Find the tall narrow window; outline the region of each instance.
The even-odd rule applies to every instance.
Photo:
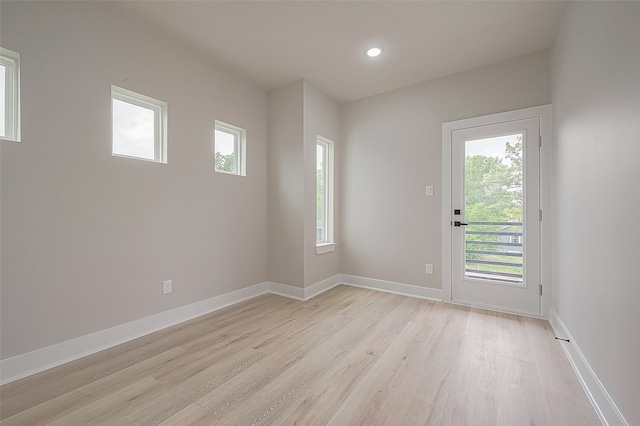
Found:
[[[334,145],[332,141],[318,136],[316,150],[316,163],[317,167],[316,174],[316,210],[317,216],[316,237],[316,244],[318,248],[318,253],[322,253],[328,251],[332,251],[335,247],[333,235],[333,174],[334,152]]]
[[[20,141],[20,107],[19,54],[8,49],[0,48],[0,138],[17,142]]]
[[[246,176],[246,158],[245,154],[246,144],[246,130],[226,123],[215,121],[215,132],[214,136],[215,154],[215,171],[218,172]]]
[[[167,162],[166,154],[167,138],[167,103],[115,86],[112,86],[112,122],[113,128],[112,155],[120,156],[165,163]]]

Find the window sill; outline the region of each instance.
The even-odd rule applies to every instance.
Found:
[[[322,254],[335,251],[336,244],[334,243],[323,243],[321,244],[317,244],[316,247],[316,253],[318,254]]]
[[[244,174],[237,172],[231,172],[222,170],[214,169],[215,172],[227,175],[238,176],[246,176],[246,174]]]
[[[21,142],[19,138],[18,139],[6,136],[0,136],[0,140],[5,141],[11,142],[15,142],[17,143]]]

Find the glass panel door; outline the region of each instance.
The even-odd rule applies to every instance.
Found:
[[[539,118],[533,118],[452,131],[452,173],[451,294],[452,300],[467,304],[482,306],[492,309],[529,314],[539,314],[540,305],[539,286],[540,263],[539,236]]]
[[[465,277],[480,280],[490,280],[523,285],[523,249],[524,245],[523,220],[523,132],[506,135],[465,141],[465,209],[466,214],[465,241]]]

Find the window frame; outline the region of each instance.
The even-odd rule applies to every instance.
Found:
[[[318,240],[316,231],[316,250],[317,254],[321,254],[335,250],[334,229],[334,174],[335,146],[334,142],[328,139],[318,135],[316,142],[316,166],[318,161],[317,155],[319,146],[323,148],[322,171],[323,169],[323,189],[322,200],[323,204],[322,208],[323,214],[323,218],[321,226],[324,231],[324,238]],[[318,226],[318,219],[316,214],[316,229]],[[317,200],[316,202],[316,212],[317,210]]]
[[[20,55],[16,52],[0,47],[0,65],[4,66],[5,70],[5,110],[3,119],[5,128],[5,135],[0,137],[0,139],[15,142],[20,142],[21,138],[20,111]]]
[[[112,85],[111,90],[112,122],[112,156],[128,158],[165,164],[167,164],[167,103],[133,91]],[[154,115],[154,157],[153,159],[117,153],[115,153],[113,144],[114,140],[113,129],[114,121],[113,107],[114,109],[114,99],[123,102],[153,111]]]
[[[214,171],[218,173],[241,176],[246,176],[246,130],[237,126],[217,120],[215,120],[214,137]],[[234,139],[234,146],[233,150],[234,154],[234,168],[232,172],[224,170],[218,169],[215,164],[215,155],[218,151],[216,148],[216,137],[215,132],[218,131],[232,135]]]

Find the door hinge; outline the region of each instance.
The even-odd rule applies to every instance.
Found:
[[[542,147],[542,136],[539,136],[539,147]]]
[[[543,294],[543,288],[542,284],[539,284],[539,295],[542,296]]]
[[[543,212],[541,208],[539,211],[539,221],[542,221],[543,219]]]

